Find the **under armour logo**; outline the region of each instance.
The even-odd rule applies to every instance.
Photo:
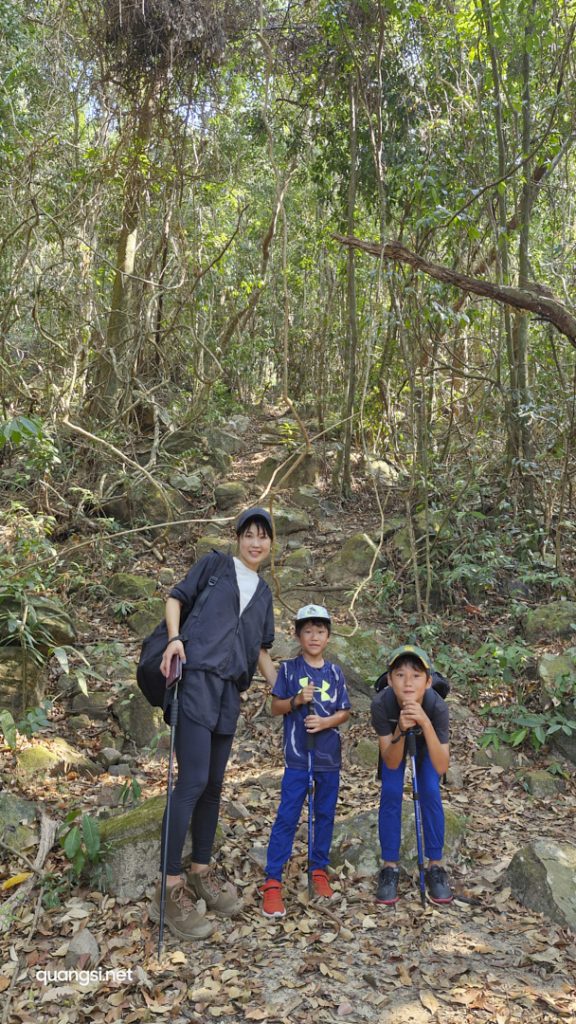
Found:
[[[323,680],[320,686],[314,687],[315,692],[320,694],[320,699],[322,702],[326,702],[330,700],[330,685],[328,681]],[[307,677],[303,677],[298,680],[299,686],[303,689],[311,683],[311,680]]]

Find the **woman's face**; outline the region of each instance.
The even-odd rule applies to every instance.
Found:
[[[248,527],[238,538],[238,556],[245,566],[250,569],[256,571],[269,554],[271,546],[271,540],[264,528],[258,524],[253,522]]]

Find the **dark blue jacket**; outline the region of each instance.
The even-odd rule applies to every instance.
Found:
[[[259,579],[256,591],[240,617],[240,598],[233,557],[214,552],[199,560],[190,570],[185,578],[171,590],[169,595],[182,603],[180,632],[183,638],[186,656],[186,668],[212,672],[235,683],[239,690],[248,689],[255,671],[261,648],[270,648],[274,641],[274,626],[272,594],[264,580]],[[197,617],[193,612],[193,601],[208,584],[209,579],[217,577],[217,581],[213,586]]]

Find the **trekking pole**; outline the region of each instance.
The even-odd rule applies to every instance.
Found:
[[[174,684],[173,694],[169,707],[170,740],[166,807],[162,865],[160,906],[159,923],[158,957],[160,960],[163,942],[166,896],[167,864],[171,800],[172,791],[173,761],[176,728],[178,717],[178,681],[181,676],[181,666],[180,659],[173,658],[166,688]]]
[[[411,765],[412,787],[414,807],[418,865],[419,871],[419,883],[422,906],[426,906],[426,889],[424,867],[423,842],[421,809],[418,788],[416,765],[416,737],[413,730],[409,730],[406,735],[406,747],[407,753],[411,760]]]
[[[308,887],[308,896],[310,900],[313,896],[312,862],[314,839],[314,757],[315,739],[314,734],[307,732],[308,770],[308,840],[307,863]],[[310,703],[307,707],[306,718],[312,711],[312,706]]]

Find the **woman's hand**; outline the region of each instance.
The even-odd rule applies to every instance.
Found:
[[[160,670],[166,679],[170,672],[170,667],[172,660],[175,655],[179,657],[184,664],[185,662],[185,657],[184,646],[181,640],[171,640],[165,649],[160,665]]]

